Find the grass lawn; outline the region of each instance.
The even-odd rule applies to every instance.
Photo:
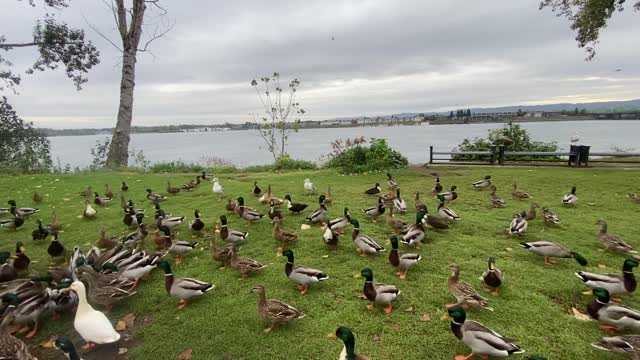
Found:
[[[448,322],[439,320],[445,311],[445,304],[456,301],[447,291],[448,263],[461,264],[461,278],[481,289],[479,278],[492,254],[506,278],[498,299],[487,294],[495,311],[471,311],[466,315],[507,336],[516,338],[528,355],[541,354],[550,359],[617,359],[588,345],[605,335],[593,321],[580,321],[570,314],[572,306],[584,312],[592,297],[579,294],[587,288],[572,274],[583,268],[572,259],[561,259],[553,266],[544,265],[541,257],[534,256],[518,246],[520,240],[504,235],[514,212],[527,209],[532,202],[552,208],[562,220],[562,226],[544,228],[540,220],[531,221],[525,241],[547,240],[560,242],[589,259],[584,271],[620,273],[624,256],[600,251],[595,220],[606,219],[610,231],[626,239],[630,244],[640,247],[637,223],[640,206],[626,199],[624,194],[638,189],[638,172],[625,170],[489,168],[444,168],[401,170],[394,173],[410,209],[404,220],[415,220],[412,192],[421,191],[431,213],[436,214],[436,201],[430,196],[434,173],[438,173],[445,188],[457,184],[459,198],[451,207],[463,218],[446,231],[428,230],[426,243],[418,251],[424,259],[409,272],[408,280],[400,280],[387,262],[388,251],[382,256],[359,257],[351,240],[351,225],[333,255],[323,242],[320,227],[300,230],[306,214],[317,207],[317,197],[303,197],[303,179],[309,177],[322,192],[331,184],[335,202],[328,208],[331,219],[340,216],[345,205],[360,222],[361,230],[391,249],[386,242],[390,230],[382,219],[377,225],[361,216],[360,208],[375,205],[376,200],[362,193],[376,182],[386,183],[384,173],[341,177],[330,171],[222,175],[221,182],[228,197],[244,196],[247,205],[266,213],[269,207],[259,204],[251,194],[254,179],[265,189],[270,182],[277,197],[290,193],[295,200],[310,203],[309,211],[297,216],[286,214],[282,227],[300,234],[300,239],[291,246],[298,263],[324,270],[331,279],[311,288],[310,294],[302,297],[284,273],[285,258],[276,256],[278,245],[271,235],[272,228],[266,217],[248,228],[250,236],[240,252],[269,266],[249,279],[241,280],[233,269],[218,270],[218,263],[209,259],[208,244],[203,244],[179,266],[173,265],[174,274],[212,282],[217,288],[178,312],[176,300],[169,297],[164,288],[164,274],[158,268],[131,299],[108,314],[113,323],[131,311],[137,318],[132,340],[118,345],[129,349],[125,356],[132,359],[174,359],[186,349],[193,349],[193,359],[337,359],[343,343],[326,337],[341,325],[350,327],[356,336],[356,351],[375,359],[452,359],[457,354],[469,354],[469,350],[451,333]],[[108,209],[98,208],[98,219],[89,222],[78,217],[85,208],[77,193],[89,185],[101,192],[106,182],[115,190],[123,180],[131,186],[126,196],[153,215],[152,204],[145,200],[145,188],[163,191],[167,180],[179,185],[194,177],[190,174],[150,175],[108,172],[66,175],[7,176],[0,178],[0,193],[5,200],[15,199],[19,206],[35,206],[30,197],[35,189],[48,196],[40,206],[40,216],[47,224],[54,207],[65,226],[60,238],[69,250],[78,245],[85,249],[97,239],[101,224],[109,233],[126,234],[117,198]],[[211,193],[211,183],[203,183],[197,190],[172,196],[161,206],[168,212],[193,218],[193,210],[199,208],[208,229],[224,211],[224,203]],[[307,317],[264,335],[265,324],[256,312],[257,295],[249,291],[256,283],[265,285],[268,298],[279,298],[304,312]],[[365,280],[353,278],[364,266],[373,269],[374,280],[397,285],[402,291],[389,316],[380,308],[370,312],[359,297]],[[36,225],[32,218],[16,232],[0,229],[0,250],[14,250],[16,240],[24,241],[35,272],[44,272],[48,266],[47,242],[34,243],[29,236]],[[50,336],[70,335],[80,345],[70,313],[55,323],[47,319],[38,338],[29,343],[35,347]],[[490,209],[487,192],[473,191],[469,184],[487,175],[491,174],[499,194],[508,201],[505,209]],[[576,184],[579,206],[563,209],[560,198]],[[534,199],[522,201],[511,200],[510,189],[513,180]],[[62,354],[53,349],[37,349],[40,358],[63,359]],[[235,215],[229,215],[230,229],[246,230],[245,223]],[[638,297],[625,297],[624,303],[640,309]],[[181,239],[190,239],[186,223],[178,227]],[[94,350],[80,355],[87,359],[95,358]],[[147,238],[147,247],[152,250],[152,241]]]

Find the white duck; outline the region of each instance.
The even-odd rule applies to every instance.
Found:
[[[224,188],[220,185],[219,180],[218,178],[213,178],[213,184],[212,189],[213,193],[219,195],[219,197],[221,200],[224,193]]]
[[[314,193],[315,193],[316,189],[314,185],[309,178],[306,178],[304,181],[304,185],[305,193],[306,195],[310,195]]]
[[[568,205],[575,206],[576,203],[578,199],[576,195],[576,188],[577,187],[573,186],[570,193],[567,194],[563,196],[562,202],[564,205]]]

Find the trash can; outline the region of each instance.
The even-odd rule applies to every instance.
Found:
[[[572,165],[579,166],[578,162],[580,158],[580,146],[578,145],[570,145],[570,150],[569,161],[568,165],[570,166]]]
[[[590,146],[580,145],[579,147],[578,145],[579,151],[579,166],[584,166],[588,167],[589,160]]]

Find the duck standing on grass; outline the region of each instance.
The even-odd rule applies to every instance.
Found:
[[[604,337],[597,343],[590,344],[595,348],[600,350],[612,352],[624,355],[626,355],[629,359],[634,360],[640,359],[640,335],[622,335],[624,336]]]
[[[502,283],[503,277],[502,273],[496,266],[496,260],[492,255],[488,260],[488,268],[482,275],[481,279],[483,283],[483,288],[485,292],[491,292],[492,296],[498,297],[498,291]]]
[[[9,200],[8,203],[18,216],[23,217],[21,218],[26,218],[30,216],[39,212],[40,210],[37,208],[31,208],[27,207],[17,208],[15,207],[17,206],[15,200]]]
[[[451,209],[445,206],[445,197],[442,195],[438,195],[437,198],[438,198],[440,202],[437,209],[438,210],[438,214],[442,217],[447,221],[457,221],[461,220],[460,216]]]
[[[607,233],[608,227],[607,223],[603,220],[598,220],[595,224],[600,226],[600,229],[598,233],[598,238],[605,246],[605,250],[610,250],[615,252],[626,253],[630,253],[634,254],[638,251],[633,250],[632,246],[625,242],[625,240],[616,235],[611,234]]]
[[[416,215],[415,223],[410,226],[406,231],[401,238],[401,242],[406,245],[411,246],[417,247],[420,242],[425,238],[426,229],[424,224],[426,220],[425,218],[425,214],[423,211],[419,211]]]
[[[94,203],[99,206],[105,207],[108,206],[112,199],[107,197],[101,197],[96,191],[94,194]]]
[[[452,201],[457,199],[458,197],[458,195],[456,191],[457,187],[458,186],[453,185],[450,189],[450,191],[445,193],[441,193],[436,196],[438,198],[440,198],[441,195],[443,197],[445,201]]]
[[[489,175],[487,175],[483,180],[477,181],[471,184],[474,189],[484,190],[485,189],[490,187],[491,185],[491,176]]]
[[[639,263],[637,259],[627,259],[623,262],[622,275],[616,274],[599,274],[580,271],[574,274],[579,278],[590,288],[604,288],[608,291],[610,295],[621,294],[631,294],[636,290],[637,284],[635,277],[633,273],[633,268],[638,267]],[[591,290],[583,294],[587,295],[591,294]],[[613,301],[619,302],[619,299],[612,298]]]
[[[562,204],[565,205],[575,206],[578,199],[576,195],[576,186],[573,186],[570,193],[564,195],[562,200]]]
[[[469,283],[459,280],[460,270],[460,266],[456,264],[450,264],[447,269],[451,271],[451,275],[448,280],[448,287],[451,294],[457,299],[457,303],[453,304],[446,304],[448,308],[457,306],[461,306],[486,309],[486,310],[493,311],[493,309],[487,305],[487,299],[481,296]]]
[[[45,229],[42,225],[42,220],[38,218],[37,225],[38,223],[38,228],[32,231],[32,237],[34,241],[41,240],[45,240],[49,234],[49,231]]]
[[[491,188],[490,199],[491,202],[494,208],[501,208],[505,207],[505,201],[496,193],[497,189],[496,189],[495,185],[491,185],[490,190]]]
[[[524,212],[514,215],[513,219],[510,224],[509,229],[508,229],[511,235],[520,236],[526,235],[528,227],[528,222],[526,217],[526,213]]]
[[[363,208],[362,210],[364,214],[370,217],[374,223],[376,223],[378,217],[384,214],[385,210],[385,206],[381,197],[379,197],[378,200],[378,204],[375,206],[367,208]]]
[[[266,333],[271,332],[276,326],[285,324],[291,321],[304,318],[305,314],[293,307],[279,300],[273,299],[266,299],[265,288],[261,285],[257,285],[252,288],[252,292],[258,293],[259,297],[257,308],[259,313],[264,320],[270,322],[270,326],[262,330]]]
[[[388,178],[387,183],[389,190],[394,190],[398,187],[398,183],[397,182],[392,176],[390,173],[386,173],[387,177]]]
[[[146,197],[149,200],[154,202],[161,201],[166,199],[166,197],[160,194],[156,193],[154,193],[152,189],[146,189],[147,194]]]
[[[432,188],[432,192],[435,194],[439,194],[443,189],[442,185],[440,183],[440,178],[438,177],[436,177],[435,183],[433,187]]]
[[[401,198],[400,191],[399,187],[396,190],[396,197],[393,201],[393,205],[397,211],[403,214],[407,211],[407,205],[405,200]]]
[[[356,278],[365,278],[365,283],[363,288],[363,292],[367,300],[372,302],[366,306],[369,310],[373,310],[376,304],[381,305],[385,305],[385,312],[388,314],[392,312],[392,307],[391,303],[400,295],[401,291],[395,285],[388,285],[381,283],[373,283],[373,271],[369,268],[365,268],[361,270],[360,274],[356,275]]]
[[[255,210],[245,207],[244,202],[244,197],[237,197],[237,203],[235,209],[236,212],[240,217],[248,222],[247,224],[248,226],[251,222],[260,220],[264,215],[260,213]]]
[[[175,278],[168,262],[164,260],[161,260],[156,264],[165,271],[165,288],[168,294],[175,298],[180,299],[178,309],[184,308],[187,304],[188,300],[190,300],[200,296],[214,289],[215,285],[191,278]]]
[[[328,211],[324,203],[325,195],[320,195],[319,200],[319,208],[312,212],[306,219],[307,220],[313,224],[315,224],[320,223],[324,221]]]
[[[225,242],[230,243],[237,245],[247,239],[249,232],[243,232],[229,229],[228,227],[227,218],[224,214],[219,217],[220,228],[219,235],[221,239]]]
[[[554,242],[544,241],[539,241],[535,242],[521,242],[520,245],[521,246],[531,253],[544,257],[544,264],[551,265],[556,262],[549,259],[552,257],[563,258],[574,258],[580,265],[585,266],[587,265],[587,261],[584,257],[577,253],[569,250],[563,246]]]
[[[357,245],[356,251],[360,253],[363,257],[367,257],[369,253],[376,253],[385,251],[385,249],[379,245],[371,238],[365,234],[360,232],[359,223],[357,219],[352,219],[351,223],[354,227],[352,234],[352,241]]]
[[[343,341],[344,345],[338,360],[371,360],[366,356],[355,353],[355,340],[352,332],[349,328],[341,326],[336,330],[335,334],[328,335],[332,338],[338,338]]]
[[[97,215],[97,210],[91,206],[91,204],[89,200],[86,200],[85,203],[85,209],[83,212],[83,217],[86,219],[94,219]]]
[[[612,333],[618,331],[629,329],[635,331],[640,330],[640,311],[615,303],[610,303],[610,296],[608,291],[603,288],[596,288],[591,291],[596,298],[587,307],[588,314],[594,319],[600,322],[600,328],[605,331]]]
[[[328,280],[329,278],[326,273],[319,270],[300,265],[294,265],[294,253],[288,249],[283,252],[283,255],[287,257],[287,262],[285,266],[285,273],[292,282],[296,283],[301,295],[306,295],[309,289],[310,285],[323,281]]]
[[[258,186],[258,182],[256,181],[254,181],[254,184],[252,192],[254,196],[259,197],[262,191],[260,187]]]
[[[120,189],[121,191],[125,192],[129,190],[129,188],[127,184],[123,181],[121,184]]]
[[[205,226],[204,222],[201,220],[200,216],[200,212],[197,208],[194,212],[194,219],[189,223],[189,227],[192,233],[192,237],[196,237],[197,235],[195,234],[201,234]]]
[[[308,205],[303,203],[293,203],[292,200],[291,196],[287,194],[286,196],[285,194],[285,200],[284,200],[287,205],[287,207],[292,213],[297,214],[304,210],[308,207]]]
[[[220,200],[221,200],[224,194],[224,188],[220,185],[219,180],[218,178],[213,178],[213,184],[212,189],[213,193],[218,195]]]
[[[526,199],[531,197],[529,193],[524,192],[517,190],[517,185],[514,181],[513,186],[512,193],[512,197],[515,199],[520,199],[518,200]]]
[[[402,280],[406,279],[407,273],[409,269],[415,265],[421,260],[421,256],[417,254],[411,253],[398,253],[398,240],[396,236],[392,236],[390,239],[392,245],[392,249],[389,255],[388,259],[392,266],[393,266],[398,270],[395,274],[399,276]]]
[[[375,183],[374,187],[373,187],[369,189],[365,190],[365,194],[370,195],[378,195],[381,191],[382,190],[380,185],[379,183]]]
[[[314,185],[311,181],[310,179],[306,178],[303,185],[305,191],[305,195],[311,195],[315,193],[316,189]]]
[[[275,218],[272,222],[274,225],[272,234],[275,240],[276,240],[280,243],[280,247],[278,247],[278,256],[280,256],[282,251],[283,251],[285,246],[298,239],[298,237],[296,234],[286,231],[280,229],[280,218]]]

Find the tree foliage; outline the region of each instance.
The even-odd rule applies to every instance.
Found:
[[[329,168],[335,168],[342,173],[358,173],[372,171],[382,171],[392,169],[404,168],[408,166],[408,159],[397,151],[392,149],[388,144],[385,139],[378,139],[372,138],[369,146],[366,146],[366,141],[363,136],[359,138],[343,140],[336,140],[331,143],[332,148],[331,152],[323,157],[327,160],[324,167]]]
[[[585,48],[587,55],[586,60],[591,60],[595,55],[595,47],[598,42],[601,30],[606,27],[608,20],[612,17],[614,13],[624,11],[626,0],[543,0],[540,4],[540,9],[549,8],[559,16],[567,18],[571,23],[571,29],[577,31],[576,40],[580,48]],[[634,7],[636,11],[640,11],[640,0],[636,0]]]

